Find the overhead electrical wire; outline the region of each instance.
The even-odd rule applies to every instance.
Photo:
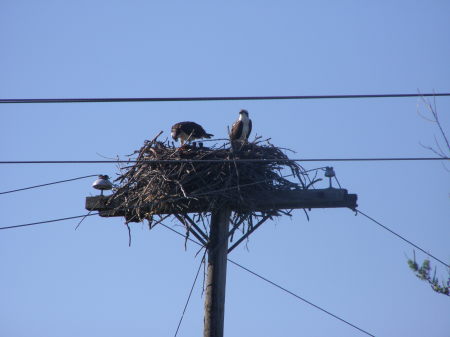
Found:
[[[8,226],[0,227],[0,230],[3,230],[16,228],[23,227],[32,226],[36,225],[49,223],[62,221],[80,218],[83,218],[89,216],[97,215],[100,213],[91,213],[93,214],[88,214],[76,216],[67,217],[63,218],[47,220],[38,222],[30,223],[23,224],[19,225]]]
[[[409,240],[397,233],[392,230],[386,226],[385,226],[373,218],[358,209],[355,209],[356,212],[364,216],[381,227],[388,231],[399,238],[416,248],[443,265],[448,268],[450,268],[450,265],[444,262],[440,259],[431,254]]]
[[[230,259],[228,261],[242,269],[257,277],[274,286],[289,294],[302,301],[314,307],[331,316],[352,327],[369,336],[375,337],[374,335],[345,320],[338,316],[322,308],[315,304],[296,294],[291,291],[268,279],[253,271]]]
[[[187,299],[181,316],[175,333],[174,336],[175,337],[178,335],[179,329],[181,325],[183,319],[188,305],[193,291],[199,275],[201,268],[202,264],[204,263],[207,250],[205,249],[203,256],[201,259],[197,272],[192,285]]]
[[[359,162],[386,161],[435,161],[450,160],[448,157],[378,157],[376,158],[314,158],[292,159],[231,159],[227,160],[219,159],[164,159],[142,160],[51,160],[29,161],[0,161],[0,164],[78,164],[112,164],[125,163],[129,164],[134,163],[159,163],[157,164],[166,163],[192,163],[196,162],[209,163],[238,162]]]
[[[330,312],[311,302],[292,292],[272,281],[271,281],[255,272],[228,258],[227,259],[228,261],[237,266],[257,277],[278,288],[300,300],[314,307],[331,316],[352,327],[370,336],[375,337],[374,335],[360,328],[353,324]],[[166,225],[161,223],[162,226],[179,235],[185,238],[185,235]],[[201,246],[201,244],[191,238],[187,237],[188,240],[196,244]]]
[[[403,94],[396,93],[392,94],[357,94],[335,95],[296,95],[274,96],[226,96],[204,97],[162,97],[158,98],[154,97],[134,98],[39,98],[41,99],[33,98],[0,99],[0,104],[47,103],[107,103],[130,102],[159,102],[202,101],[238,101],[261,100],[302,100],[325,99],[354,99],[377,98],[397,98],[420,97],[433,97],[450,96],[450,93],[407,93]]]
[[[68,182],[78,180],[93,177],[95,177],[99,175],[97,174],[93,175],[90,175],[79,177],[63,180],[53,182],[37,185],[12,190],[0,192],[0,195],[5,194],[21,191],[37,188],[51,185]]]

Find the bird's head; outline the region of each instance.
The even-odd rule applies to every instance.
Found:
[[[239,114],[244,116],[247,117],[249,116],[248,111],[244,109],[242,109],[239,113]]]
[[[181,129],[177,128],[173,127],[171,131],[171,135],[174,140],[177,141],[179,136],[180,130]]]

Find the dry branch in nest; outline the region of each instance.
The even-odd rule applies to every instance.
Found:
[[[230,143],[208,147],[186,146],[178,148],[168,141],[158,141],[156,136],[155,140],[145,142],[143,146],[130,157],[130,164],[120,168],[120,174],[116,181],[118,186],[109,203],[124,213],[127,223],[148,220],[150,229],[155,222],[154,216],[170,215],[177,219],[186,229],[186,234],[193,233],[199,241],[206,243],[208,236],[209,220],[211,211],[223,207],[229,207],[235,211],[231,221],[231,236],[239,227],[244,233],[252,228],[254,222],[264,218],[272,218],[287,213],[277,209],[256,212],[252,210],[252,198],[265,191],[304,189],[313,184],[304,169],[294,161],[290,161],[286,154],[279,148],[271,144],[268,140],[236,145],[230,147]],[[287,176],[293,178],[297,182],[288,181]],[[271,161],[250,161],[254,159]]]

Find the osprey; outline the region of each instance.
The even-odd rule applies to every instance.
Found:
[[[188,142],[196,139],[207,138],[212,138],[213,134],[206,133],[202,126],[194,122],[186,121],[184,122],[179,122],[172,126],[171,130],[171,134],[172,138],[176,141],[180,140],[181,145],[185,145],[184,144],[187,140]]]
[[[241,141],[245,142],[249,140],[248,139],[252,129],[252,122],[249,118],[249,115],[247,110],[241,110],[239,113],[239,117],[238,119],[232,126],[230,134],[230,140],[233,141]]]

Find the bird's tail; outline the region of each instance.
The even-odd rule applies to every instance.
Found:
[[[207,133],[204,138],[208,138],[208,139],[214,136],[213,134],[209,134]]]

